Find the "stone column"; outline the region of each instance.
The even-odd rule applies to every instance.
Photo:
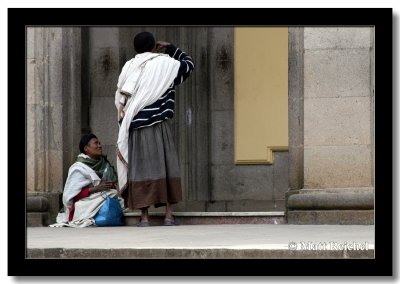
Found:
[[[371,173],[372,163],[371,155],[372,149],[371,128],[371,28],[305,28],[304,87],[305,91],[304,116],[304,188],[312,189],[319,188],[359,188],[372,187],[372,177]]]
[[[304,180],[304,35],[304,28],[300,27],[289,27],[288,32],[288,65],[289,78],[288,83],[288,101],[289,109],[288,113],[289,144],[289,175],[288,173],[289,179],[289,188],[285,195],[285,216],[288,217],[288,206],[287,202],[290,196],[294,194],[298,194],[299,190],[303,188]]]
[[[304,40],[303,36],[304,28],[300,27],[290,27],[288,31],[289,33],[289,67],[289,93],[288,97],[289,109],[289,190],[298,190],[303,188],[304,178],[303,174],[304,168],[304,72]]]
[[[28,225],[44,225],[55,222],[55,217],[59,209],[59,201],[67,175],[69,167],[75,159],[78,152],[78,145],[81,131],[80,120],[81,74],[80,70],[81,54],[81,39],[80,28],[39,28],[27,27],[27,34],[27,159],[27,163]]]
[[[304,182],[301,194],[289,196],[288,206],[292,211],[289,216],[293,223],[336,223],[369,224],[373,222],[373,189],[374,153],[373,130],[374,126],[373,109],[373,86],[374,78],[372,28],[367,27],[355,28],[304,28],[304,131]],[[291,185],[298,187],[296,183],[291,178]]]

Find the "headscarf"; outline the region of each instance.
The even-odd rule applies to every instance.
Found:
[[[81,153],[85,153],[84,148],[89,143],[91,139],[96,138],[98,137],[91,133],[89,134],[87,134],[83,136],[82,137],[79,144],[79,148]]]
[[[94,170],[99,177],[102,178],[103,176],[104,171],[108,162],[109,166],[110,172],[110,179],[113,183],[117,184],[118,182],[118,178],[116,172],[114,168],[108,160],[106,155],[102,155],[99,160],[91,159],[88,155],[84,154],[80,154],[77,158],[77,162],[80,162],[84,164]]]

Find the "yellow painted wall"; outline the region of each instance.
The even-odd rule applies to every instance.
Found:
[[[288,28],[282,27],[258,27],[254,28],[235,28],[234,51],[234,69],[235,98],[234,102],[235,118],[235,164],[271,164],[273,160],[273,151],[287,151],[288,147]]]

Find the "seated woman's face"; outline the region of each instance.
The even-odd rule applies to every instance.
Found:
[[[89,141],[88,145],[85,146],[85,154],[94,159],[99,158],[102,154],[102,147],[100,142],[97,138],[93,138]]]

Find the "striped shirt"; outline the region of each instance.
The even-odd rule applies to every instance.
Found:
[[[141,110],[133,119],[130,125],[130,130],[154,125],[155,124],[164,121],[164,120],[173,118],[174,114],[175,104],[175,86],[179,85],[185,81],[194,69],[194,63],[192,58],[175,46],[171,44],[166,48],[165,53],[176,60],[180,61],[180,65],[177,76],[174,81],[164,94],[157,101]]]

